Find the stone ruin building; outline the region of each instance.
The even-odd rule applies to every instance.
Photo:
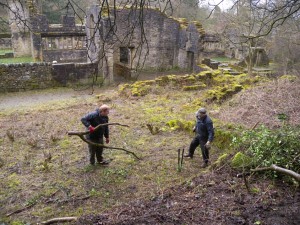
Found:
[[[87,11],[86,27],[87,33],[89,60],[94,61],[99,60],[100,65],[102,65],[102,70],[103,77],[107,77],[112,81],[119,77],[130,76],[131,72],[142,66],[144,70],[159,70],[177,68],[193,71],[197,70],[197,64],[200,63],[201,51],[201,42],[204,35],[204,31],[200,23],[195,21],[190,23],[183,19],[179,20],[167,17],[166,15],[155,9],[144,9],[143,14],[143,26],[144,34],[141,33],[141,23],[139,19],[140,10],[134,10],[134,11],[123,9],[112,11],[111,14],[116,16],[112,17],[107,17],[102,19],[100,29],[95,32],[94,28],[96,24],[95,18],[98,18],[101,9],[98,5],[90,7]],[[115,24],[116,30],[111,31],[110,26],[111,23]],[[148,38],[145,41],[144,37]]]
[[[50,24],[42,12],[40,0],[22,0],[20,1],[10,1],[10,24],[12,36],[11,41],[15,57],[31,55],[37,61],[56,63],[53,66],[57,76],[64,77],[63,73],[74,70],[80,63],[96,67],[93,71],[107,83],[133,77],[137,71],[143,70],[152,71],[161,71],[175,68],[182,70],[198,72],[200,63],[204,57],[228,56],[233,57],[241,57],[238,49],[225,50],[224,44],[219,36],[206,34],[200,22],[196,21],[188,22],[185,18],[177,19],[170,17],[154,8],[143,8],[143,20],[140,21],[141,9],[131,10],[131,7],[113,8],[102,8],[98,5],[94,5],[88,8],[86,12],[85,24],[75,24],[75,16],[61,15],[61,24]],[[24,24],[21,20],[30,22]],[[262,57],[256,56],[256,61]],[[74,63],[73,67],[67,63]],[[260,49],[257,54],[262,54]]]
[[[11,40],[15,58],[16,57],[31,55],[36,61],[41,61],[50,62],[54,61],[61,62],[86,62],[87,56],[85,26],[75,24],[75,18],[71,16],[62,16],[62,24],[49,24],[46,16],[41,14],[41,4],[36,0],[32,0],[30,1],[11,1],[10,4],[11,10],[9,13],[10,25],[12,36]],[[22,23],[20,20],[29,21],[29,23]]]
[[[15,57],[26,56],[30,55],[37,61],[64,63],[72,62],[91,63],[98,63],[98,74],[104,78],[108,83],[123,77],[128,78],[138,69],[142,68],[148,70],[165,70],[175,68],[191,71],[197,70],[197,65],[200,61],[202,48],[202,40],[204,36],[204,31],[201,24],[197,21],[189,23],[184,19],[178,20],[167,16],[158,10],[150,8],[143,10],[143,26],[144,34],[141,34],[141,24],[139,21],[139,9],[134,10],[134,12],[127,8],[112,10],[110,14],[98,21],[101,9],[100,5],[94,5],[87,9],[86,25],[81,25],[75,24],[75,18],[71,16],[62,16],[62,24],[49,24],[46,16],[42,14],[39,0],[24,1],[23,2],[26,7],[22,7],[18,2],[11,1],[10,23],[12,35],[12,45]],[[29,21],[28,27],[19,21],[25,19]],[[109,26],[112,21],[116,28],[113,32]],[[18,12],[20,15],[17,19],[14,12]]]

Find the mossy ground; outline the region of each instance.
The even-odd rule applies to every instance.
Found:
[[[25,57],[9,58],[4,58],[0,59],[0,64],[4,64],[19,63],[25,63],[34,62],[34,59],[30,56],[23,56]]]
[[[191,179],[204,171],[200,166],[202,161],[199,148],[193,161],[185,161],[181,172],[177,172],[177,152],[179,148],[187,150],[193,135],[191,131],[195,117],[195,111],[200,107],[207,106],[212,112],[219,109],[219,102],[205,102],[205,94],[216,86],[236,84],[236,82],[229,82],[228,79],[215,81],[214,77],[218,77],[220,73],[212,71],[196,75],[168,76],[151,81],[147,81],[124,85],[116,91],[115,88],[98,89],[95,94],[84,98],[75,98],[70,101],[53,101],[49,104],[45,103],[4,110],[0,113],[0,122],[1,126],[0,137],[1,180],[0,187],[0,221],[13,223],[17,221],[33,223],[53,217],[68,216],[78,216],[102,212],[114,206],[137,199],[151,199],[158,195],[163,195],[165,189]],[[80,121],[81,117],[91,111],[104,102],[111,106],[110,121],[129,125],[129,128],[114,126],[110,127],[111,137],[111,146],[123,147],[136,153],[141,159],[139,161],[121,151],[113,150],[105,150],[104,157],[112,160],[109,166],[89,166],[88,161],[88,153],[86,144],[76,137],[68,137],[66,133],[71,130],[81,131],[85,129]],[[215,120],[219,136],[211,152],[212,161],[216,160],[229,145],[232,127]],[[207,87],[200,90],[182,91],[183,86],[194,85],[195,82],[204,83]],[[7,218],[6,214],[29,205],[33,206],[21,212]],[[157,128],[157,133],[152,136],[147,124]],[[134,89],[139,93],[145,87],[149,88],[146,94],[135,95]]]

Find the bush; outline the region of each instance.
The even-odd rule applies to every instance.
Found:
[[[248,155],[253,159],[254,166],[265,167],[271,166],[272,164],[295,171],[295,172],[299,172],[300,168],[300,144],[299,140],[300,136],[300,131],[299,127],[286,126],[273,130],[268,129],[264,125],[254,130],[249,130],[244,132],[238,137],[234,137],[233,144],[241,151],[242,151]]]

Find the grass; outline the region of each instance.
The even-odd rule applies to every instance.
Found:
[[[179,148],[187,150],[193,134],[179,126],[177,130],[167,125],[169,121],[175,120],[186,121],[194,121],[194,113],[201,105],[195,104],[195,100],[202,99],[207,90],[195,90],[184,92],[176,86],[154,86],[148,94],[142,97],[122,96],[113,88],[100,89],[88,98],[72,98],[72,100],[50,101],[38,104],[31,104],[20,109],[11,108],[4,111],[0,116],[0,159],[4,162],[0,171],[0,205],[2,206],[0,214],[0,222],[12,223],[17,220],[29,223],[35,223],[52,217],[77,216],[84,214],[98,214],[118,205],[138,199],[152,199],[156,196],[162,196],[166,188],[183,183],[204,172],[200,167],[202,161],[199,148],[192,161],[185,160],[181,172],[177,172],[177,152]],[[136,153],[142,160],[137,160],[122,151],[105,149],[104,157],[112,160],[110,166],[89,166],[88,161],[88,153],[87,146],[77,136],[68,137],[66,132],[72,130],[83,131],[85,127],[80,123],[80,118],[104,102],[100,96],[109,96],[109,103],[111,107],[110,122],[119,122],[123,124],[128,124],[131,128],[114,126],[110,126],[110,146],[122,147]],[[29,204],[34,204],[31,209],[15,214],[8,218],[4,215]],[[223,151],[212,149],[211,154],[212,161],[216,160]],[[153,136],[147,128],[147,123],[158,128],[158,133]],[[219,110],[221,106],[214,103],[207,105],[210,110]],[[7,131],[14,137],[9,139]],[[64,89],[59,89],[55,92],[64,92]],[[85,197],[89,197],[84,200],[79,200]]]
[[[25,63],[34,62],[34,59],[30,56],[23,56],[25,57],[9,58],[0,59],[0,64],[6,64],[21,63]]]
[[[171,99],[167,99],[163,96],[153,95],[146,96],[143,100],[132,100],[125,98],[120,98],[116,92],[107,92],[103,94],[110,94],[112,108],[110,117],[112,122],[119,122],[130,125],[130,128],[116,127],[111,127],[111,145],[128,148],[143,159],[139,161],[121,151],[113,150],[105,150],[104,156],[113,160],[108,167],[95,166],[90,168],[87,161],[88,153],[86,144],[76,137],[68,137],[65,133],[69,130],[85,130],[79,119],[89,111],[95,110],[94,104],[100,104],[99,99],[91,96],[90,102],[82,102],[78,99],[73,99],[69,105],[68,101],[58,102],[53,101],[49,104],[37,104],[20,110],[7,111],[0,116],[0,124],[4,126],[0,134],[3,139],[0,158],[6,160],[0,172],[1,181],[0,204],[5,206],[2,212],[6,214],[34,201],[34,220],[30,214],[30,210],[4,219],[11,223],[16,219],[28,222],[36,222],[49,217],[69,216],[74,215],[79,216],[83,213],[98,213],[122,202],[127,202],[137,198],[151,198],[162,193],[165,188],[182,182],[200,171],[200,157],[190,164],[185,164],[182,173],[177,173],[177,148],[188,145],[191,137],[183,131],[171,131],[163,132],[158,135],[151,135],[144,123],[154,123],[158,126],[164,126],[169,118],[175,118],[175,111],[165,116],[169,109],[166,103],[159,106],[158,102],[166,102],[170,103]],[[12,129],[15,141],[11,143],[8,139],[5,132]],[[4,204],[15,196],[19,196],[13,204]],[[90,200],[83,201],[75,200],[90,195]],[[52,153],[51,161],[46,163],[46,155]],[[181,104],[184,99],[178,98],[173,104]],[[46,204],[45,199],[53,199],[52,204]],[[56,141],[50,139],[54,134]],[[17,169],[19,173],[10,173]],[[57,193],[51,198],[53,192]],[[7,118],[11,123],[6,123]],[[78,206],[76,201],[81,201]],[[180,135],[181,140],[177,141]],[[154,97],[158,101],[153,101]]]
[[[11,49],[0,49],[0,55],[2,55],[6,53],[10,53],[14,51]]]
[[[234,59],[226,57],[216,57],[214,58],[210,58],[214,61],[217,61],[223,63],[228,62],[232,62],[237,60],[235,59]]]

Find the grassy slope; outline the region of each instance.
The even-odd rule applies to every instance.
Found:
[[[182,131],[166,131],[156,135],[151,135],[145,124],[150,123],[160,126],[165,126],[165,122],[172,118],[183,117],[194,117],[188,112],[183,112],[179,106],[189,101],[190,93],[179,94],[174,91],[172,98],[164,95],[151,94],[141,99],[119,98],[115,92],[105,93],[113,99],[109,103],[112,107],[110,118],[112,122],[119,122],[130,125],[131,128],[111,127],[111,145],[124,147],[137,153],[143,160],[138,161],[120,151],[106,150],[105,157],[114,159],[109,167],[97,167],[93,168],[88,165],[86,145],[75,137],[68,137],[65,133],[69,130],[84,130],[79,118],[95,108],[95,103],[100,104],[100,101],[93,97],[87,103],[75,102],[74,106],[64,108],[58,103],[58,110],[55,110],[55,103],[51,104],[54,109],[38,106],[26,113],[12,113],[2,116],[0,140],[1,144],[1,158],[4,162],[0,175],[2,179],[1,186],[1,216],[29,204],[37,203],[33,207],[4,220],[38,221],[46,218],[69,215],[79,215],[89,213],[98,213],[107,208],[119,203],[142,197],[150,198],[163,192],[166,187],[179,183],[194,176],[201,171],[199,153],[194,161],[185,165],[186,169],[181,173],[177,173],[177,149],[184,146],[186,150],[192,136]],[[15,141],[11,143],[6,134],[7,130],[13,134]],[[44,163],[47,153],[51,153],[52,158],[50,163]],[[75,200],[87,196],[93,196],[85,201]],[[170,108],[174,108],[171,114]],[[51,203],[46,203],[49,199]]]
[[[79,216],[84,214],[99,213],[116,205],[140,198],[150,199],[157,195],[163,195],[166,188],[189,180],[205,170],[200,169],[201,158],[198,151],[194,160],[185,162],[183,172],[177,172],[177,149],[185,147],[186,150],[193,135],[186,131],[170,129],[166,124],[170,120],[179,119],[189,121],[194,119],[194,111],[200,106],[195,104],[195,100],[203,98],[207,90],[197,90],[186,92],[181,92],[181,87],[175,86],[155,86],[145,97],[120,96],[114,89],[102,90],[84,101],[74,99],[70,102],[52,102],[50,106],[46,104],[33,106],[15,111],[4,111],[0,117],[0,158],[2,166],[0,173],[0,217],[4,221],[35,222],[54,217],[65,216]],[[76,137],[67,137],[66,132],[70,130],[84,130],[79,120],[83,115],[103,102],[112,106],[110,117],[110,122],[118,122],[130,125],[130,128],[116,127],[111,127],[111,146],[117,146],[126,148],[137,153],[143,160],[138,161],[123,152],[114,150],[105,150],[104,157],[114,159],[108,167],[89,167],[87,159],[88,155],[86,145]],[[32,204],[32,207],[10,217],[5,217],[5,214]],[[151,135],[145,124],[151,124],[161,130],[157,135]],[[212,153],[212,160],[217,159],[217,154],[213,148]],[[211,103],[208,107],[218,109],[218,105]],[[51,160],[47,163],[47,159],[50,152]],[[14,138],[13,143],[8,137]],[[226,80],[226,85],[230,82]]]

